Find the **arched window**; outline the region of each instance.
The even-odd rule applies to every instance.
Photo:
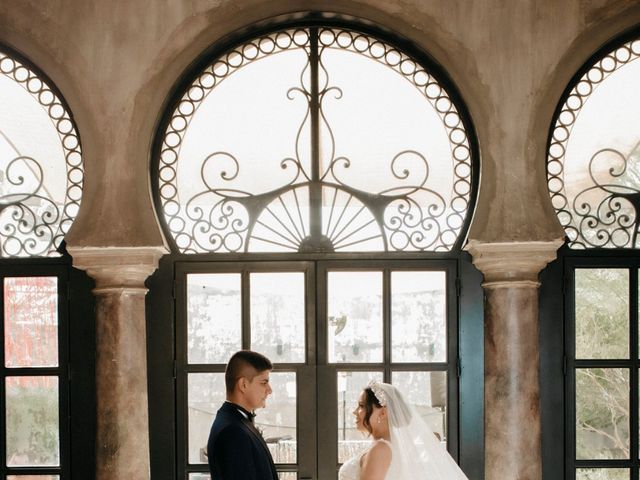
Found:
[[[471,151],[464,121],[451,97],[435,77],[410,56],[373,36],[342,28],[314,27],[283,30],[252,39],[224,53],[203,69],[187,87],[171,113],[163,139],[159,162],[159,189],[163,214],[177,249],[182,253],[239,252],[450,251],[458,240],[468,213],[471,193]]]
[[[328,20],[281,24],[279,28],[255,27],[250,34],[224,42],[208,53],[178,86],[159,133],[155,154],[155,200],[173,251],[156,276],[158,288],[150,287],[149,318],[163,318],[173,310],[159,294],[162,278],[174,282],[175,310],[175,337],[177,393],[177,476],[193,480],[207,478],[206,441],[214,414],[224,398],[223,371],[230,354],[241,348],[257,349],[274,360],[272,401],[258,419],[283,479],[336,477],[337,466],[363,445],[349,414],[360,390],[373,377],[402,385],[453,454],[458,455],[458,290],[461,266],[461,249],[475,198],[476,148],[463,105],[441,70],[410,44],[369,27]]]
[[[0,335],[2,339],[0,356],[0,478],[38,477],[50,479],[66,478],[71,470],[70,459],[71,452],[69,412],[69,317],[73,307],[68,295],[70,278],[77,277],[61,244],[78,211],[82,194],[83,170],[79,138],[73,121],[59,93],[44,75],[16,54],[0,47],[0,205],[0,272],[1,310]],[[75,282],[77,299],[88,293],[84,280]]]
[[[60,98],[44,78],[12,56],[0,52],[0,97],[3,106],[0,117],[0,257],[58,256],[57,250],[79,209],[82,194],[83,170],[79,138],[72,120]]]
[[[638,295],[640,204],[640,132],[637,127],[637,113],[640,109],[640,42],[636,34],[606,46],[583,67],[568,87],[557,110],[549,144],[547,170],[550,195],[558,217],[567,234],[567,244],[562,257],[565,282],[566,376],[567,477],[582,480],[594,478],[621,479],[638,478],[638,367]]]

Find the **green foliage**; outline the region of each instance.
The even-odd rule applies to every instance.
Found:
[[[585,368],[576,370],[576,454],[579,459],[628,458],[630,449],[629,420],[630,382],[628,369],[618,368]],[[627,269],[577,269],[576,274],[575,301],[576,347],[576,359],[629,359],[629,278]],[[584,480],[618,478],[605,476],[614,472],[591,473],[584,471]]]
[[[623,359],[629,357],[629,286],[628,271],[624,269],[577,269],[576,273],[575,304],[576,343],[576,358],[604,358]]]

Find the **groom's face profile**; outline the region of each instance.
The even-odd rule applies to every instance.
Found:
[[[238,380],[238,386],[243,395],[245,404],[252,410],[265,407],[267,398],[272,392],[270,384],[270,370],[266,370],[258,373],[251,378],[243,376]]]

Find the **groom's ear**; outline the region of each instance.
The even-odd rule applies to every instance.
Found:
[[[236,385],[236,391],[244,393],[247,387],[247,378],[243,376],[242,376],[238,378]]]

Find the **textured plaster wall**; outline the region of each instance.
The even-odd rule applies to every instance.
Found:
[[[149,178],[150,152],[156,126],[168,94],[181,73],[206,48],[228,33],[271,16],[297,11],[320,10],[349,14],[368,19],[411,39],[444,66],[467,104],[478,134],[482,162],[480,195],[469,238],[485,242],[549,240],[563,236],[547,196],[545,177],[545,145],[552,114],[561,93],[576,70],[602,43],[640,22],[640,3],[630,0],[376,0],[340,1],[174,0],[25,0],[0,2],[0,42],[23,53],[50,76],[70,105],[81,135],[86,169],[86,184],[81,212],[66,240],[71,246],[159,246],[164,242],[152,208]]]

